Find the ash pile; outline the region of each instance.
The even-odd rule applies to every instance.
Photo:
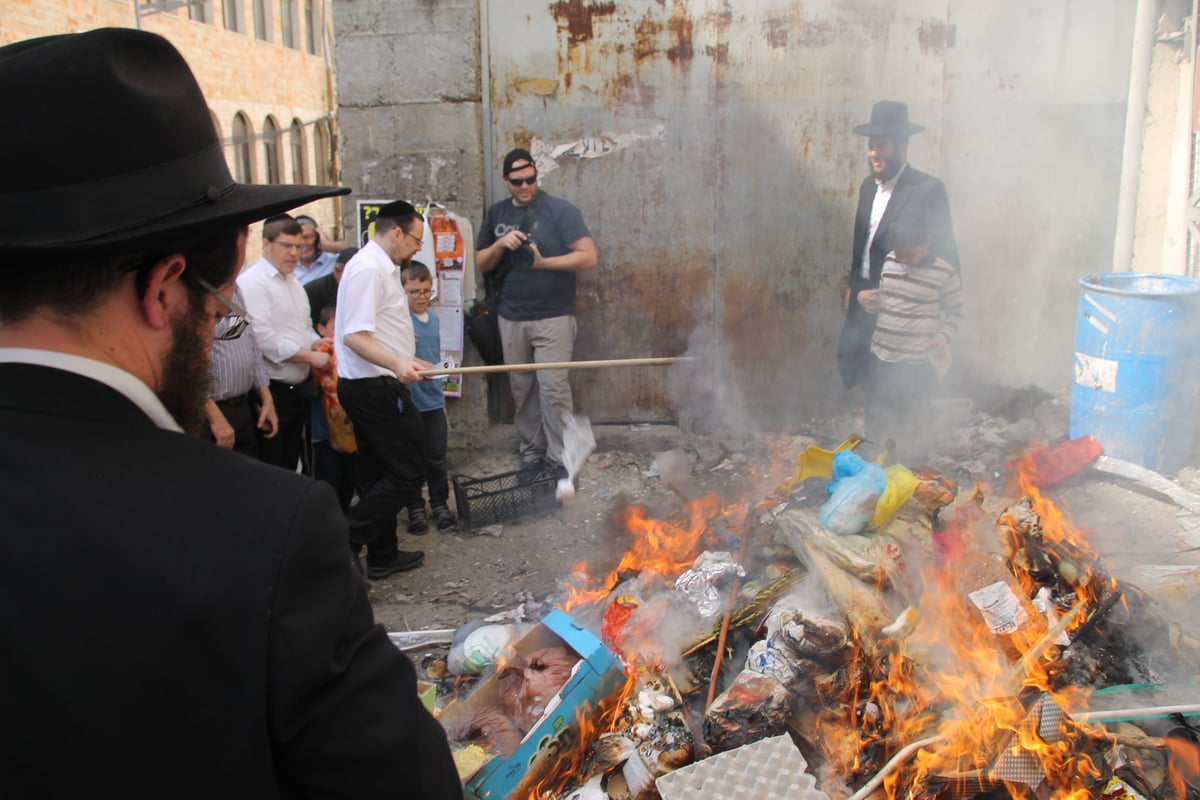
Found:
[[[681,517],[663,521],[637,505],[618,511],[634,542],[617,568],[600,575],[578,565],[554,611],[540,621],[461,630],[449,667],[482,678],[444,677],[442,719],[456,748],[467,797],[591,800],[700,797],[925,798],[1006,797],[1200,799],[1200,644],[1161,600],[1182,593],[1191,604],[1196,568],[1165,564],[1141,573],[1140,584],[1118,577],[1043,490],[1103,458],[1091,441],[1036,449],[1006,463],[1012,478],[1000,492],[979,484],[963,487],[939,471],[859,458],[852,436],[831,451],[812,446],[791,457],[796,469],[764,497],[734,503],[698,495],[677,459],[662,460],[660,472],[686,500]]]

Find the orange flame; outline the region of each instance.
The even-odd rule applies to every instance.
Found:
[[[678,521],[661,521],[650,516],[643,506],[628,506],[616,512],[616,518],[633,534],[633,540],[618,565],[602,578],[594,576],[583,561],[573,566],[571,580],[565,586],[567,597],[560,607],[565,611],[605,600],[618,581],[620,574],[630,571],[672,579],[691,566],[699,552],[699,543],[706,532],[710,531],[713,519],[729,515],[720,509],[715,496],[711,495],[684,505],[688,518]]]

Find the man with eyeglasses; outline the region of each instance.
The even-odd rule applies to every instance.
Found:
[[[263,355],[271,393],[278,418],[278,433],[270,438],[264,430],[255,431],[260,460],[294,471],[303,453],[304,433],[315,392],[309,379],[312,367],[326,368],[330,357],[314,348],[322,338],[313,328],[308,296],[294,274],[303,246],[302,227],[290,215],[282,214],[266,220],[263,226],[262,257],[239,276],[238,283],[251,317],[251,330]]]
[[[503,162],[503,178],[510,197],[491,206],[477,234],[476,264],[485,279],[500,282],[499,323],[505,363],[558,362],[571,361],[577,327],[574,313],[577,273],[598,267],[596,246],[579,210],[569,202],[539,190],[537,165],[527,149],[510,150]],[[563,428],[566,417],[574,411],[567,370],[509,373],[523,472],[533,475],[548,467],[560,478],[568,475],[563,463]]]
[[[162,36],[132,29],[101,29],[21,41],[0,48],[0,105],[24,110],[0,151],[0,263],[7,272],[0,300],[0,495],[5,535],[0,538],[0,686],[0,783],[5,797],[84,797],[106,786],[135,798],[405,797],[420,800],[455,800],[463,794],[444,732],[418,700],[415,669],[374,621],[366,588],[347,557],[345,520],[329,486],[227,451],[200,440],[214,324],[239,310],[231,297],[250,222],[347,190],[334,187],[238,184],[232,179],[204,95],[181,54]],[[107,119],[81,140],[78,114]]]
[[[256,430],[261,430],[264,437],[271,438],[277,433],[278,421],[261,354],[253,335],[242,335],[249,324],[239,291],[236,287],[228,305],[235,310],[217,323],[210,352],[211,368],[210,395],[205,407],[208,425],[205,437],[219,445],[257,459]]]
[[[351,549],[356,555],[366,545],[366,577],[375,581],[422,565],[424,552],[398,550],[397,517],[421,491],[425,478],[424,428],[421,415],[406,386],[423,380],[416,372],[433,366],[415,356],[415,337],[406,294],[401,282],[399,265],[415,256],[423,244],[424,220],[409,202],[397,201],[382,206],[375,220],[374,236],[346,265],[338,290],[334,337],[339,401],[352,422],[359,451],[359,477],[365,490],[348,513]]]

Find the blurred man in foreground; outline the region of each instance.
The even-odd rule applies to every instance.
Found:
[[[329,486],[241,456],[183,433],[203,429],[209,350],[215,322],[235,311],[228,299],[244,249],[247,223],[343,190],[325,187],[236,185],[231,178],[203,96],[180,54],[160,36],[125,28],[23,41],[0,49],[0,101],[26,112],[8,134],[0,193],[0,253],[10,265],[0,305],[0,489],[6,535],[0,549],[0,683],[0,783],[9,797],[88,796],[102,786],[130,797],[462,797],[444,733],[417,700],[414,669],[373,622],[364,586],[346,555],[346,526]],[[107,121],[78,137],[78,119],[102,117]]]

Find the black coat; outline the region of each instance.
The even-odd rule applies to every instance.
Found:
[[[839,340],[837,354],[839,370],[845,386],[849,389],[858,382],[865,364],[874,330],[875,316],[865,312],[856,300],[859,291],[878,288],[883,264],[887,254],[893,249],[888,240],[891,227],[898,223],[912,227],[927,227],[933,234],[932,254],[958,267],[960,263],[952,227],[946,190],[941,181],[908,165],[899,177],[871,244],[869,276],[865,281],[860,274],[875,194],[875,178],[869,175],[861,184],[855,222],[849,276],[850,304]]]
[[[79,797],[110,791],[124,797],[362,797],[461,798],[461,790],[443,731],[417,700],[414,668],[373,621],[365,586],[349,560],[346,525],[330,487],[184,435],[157,428],[125,397],[101,382],[42,366],[0,364],[0,495],[4,533],[0,562],[0,796]]]

